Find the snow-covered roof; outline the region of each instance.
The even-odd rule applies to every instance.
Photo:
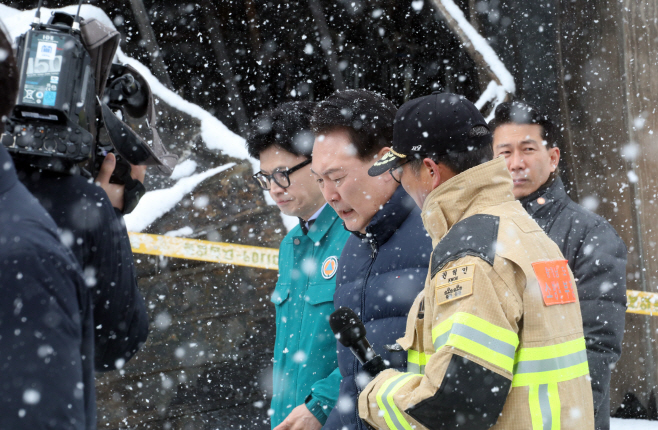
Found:
[[[244,138],[232,132],[218,119],[201,107],[186,100],[179,95],[165,87],[150,71],[145,65],[124,53],[119,46],[117,52],[116,61],[131,65],[146,79],[154,95],[170,106],[199,120],[201,125],[201,136],[208,149],[219,150],[232,157],[249,160],[253,164],[255,170],[259,169],[259,162],[248,155]],[[171,188],[147,192],[133,212],[125,217],[126,224],[129,231],[138,232],[143,230],[174,207],[202,181],[228,168],[225,165],[195,174],[196,164],[184,163],[176,169],[172,178],[180,181]],[[35,9],[22,11],[0,4],[0,17],[11,38],[15,39],[29,29],[35,14]],[[81,7],[81,15],[86,19],[94,18],[110,28],[117,28],[109,17],[101,8],[86,4]],[[72,14],[77,13],[77,4],[56,9],[42,7],[41,15],[44,22],[53,11],[60,11]],[[289,230],[298,223],[297,218],[282,216],[284,223]],[[266,201],[270,204],[275,204],[267,192],[265,195]]]
[[[252,160],[246,149],[244,139],[227,128],[223,123],[201,107],[189,102],[163,85],[152,74],[149,69],[140,62],[123,53],[120,46],[117,51],[117,60],[122,63],[131,65],[147,80],[154,95],[169,105],[201,121],[201,131],[204,142],[209,149],[219,150],[232,157]],[[20,11],[0,4],[0,15],[3,23],[7,28],[11,37],[15,38],[28,30],[35,14],[35,9]],[[111,28],[116,29],[112,21],[103,10],[95,6],[84,4],[81,9],[81,16],[87,19],[95,18],[103,24]],[[76,13],[77,5],[54,9],[42,8],[41,17],[48,17],[52,11],[60,11],[72,14]]]
[[[174,208],[185,196],[196,188],[196,186],[205,180],[221,172],[229,169],[233,167],[236,163],[230,163],[225,165],[213,168],[201,173],[195,174],[181,178],[175,185],[170,188],[155,190],[147,193],[143,196],[138,205],[131,214],[124,216],[128,230],[134,232],[139,232],[144,230],[156,220]]]
[[[128,56],[119,47],[116,61],[133,66],[148,82],[155,96],[174,108],[199,120],[201,124],[201,136],[208,149],[219,150],[232,157],[250,160],[255,170],[259,170],[259,162],[248,155],[244,139],[231,131],[219,120],[203,108],[184,99],[179,95],[165,87],[150,71],[147,67],[137,60]],[[492,102],[494,107],[505,99],[507,93],[515,93],[514,79],[495,52],[487,42],[469,22],[456,4],[451,0],[435,0],[440,2],[466,35],[476,51],[480,53],[500,83],[491,81],[475,105],[481,109],[487,102]],[[177,191],[183,188],[176,185],[168,189],[152,191],[146,194],[134,212],[125,217],[129,231],[141,231],[174,207],[185,196]],[[0,16],[13,39],[28,30],[35,13],[35,9],[22,11],[0,4]],[[114,23],[102,9],[91,5],[82,5],[81,15],[87,19],[95,18],[108,27],[115,28]],[[52,11],[61,11],[72,14],[77,12],[77,4],[57,9],[42,8],[41,17],[48,17]],[[187,166],[177,169],[180,182],[188,176],[191,180],[196,167]],[[285,226],[289,230],[299,223],[297,219],[281,214]],[[153,192],[157,194],[160,205],[148,205],[144,202],[151,201]],[[275,203],[266,191],[265,198],[269,205]],[[203,173],[194,174],[194,178],[209,178]],[[168,207],[167,211],[161,212],[163,207]],[[151,220],[146,224],[142,219]]]

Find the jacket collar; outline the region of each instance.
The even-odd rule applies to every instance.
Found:
[[[375,243],[379,247],[386,243],[407,218],[416,205],[411,197],[404,190],[402,186],[398,186],[392,196],[374,216],[366,228],[366,235],[359,232],[349,231],[354,235],[362,239],[366,239]]]
[[[0,144],[0,194],[3,194],[13,187],[17,181],[17,176],[13,161],[10,155],[4,146]]]
[[[527,212],[532,216],[539,210],[546,207],[550,204],[566,199],[568,197],[562,181],[559,177],[557,177],[546,187],[542,187],[533,193],[520,199],[519,201]],[[542,201],[538,199],[544,199]]]
[[[337,213],[327,204],[311,226],[306,235],[315,243],[320,241],[329,231],[331,227],[338,217]]]
[[[514,201],[514,197],[512,192],[513,182],[503,158],[499,157],[493,160],[467,170],[448,180],[432,191],[425,200],[422,212],[422,216],[425,227],[433,241],[434,246],[441,240],[452,226],[463,219],[481,212],[485,208],[509,201]]]
[[[327,204],[326,201],[311,217],[308,221],[306,221],[300,217],[298,217],[299,223],[299,225],[304,235],[308,234],[308,231],[307,224],[310,224],[309,227],[315,222]]]

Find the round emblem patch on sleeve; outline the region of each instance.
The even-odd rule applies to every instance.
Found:
[[[326,258],[322,264],[321,269],[321,273],[324,279],[330,279],[336,274],[337,268],[337,259],[335,256],[331,256]]]

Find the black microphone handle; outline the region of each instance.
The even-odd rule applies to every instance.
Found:
[[[365,337],[363,337],[354,343],[349,349],[362,365],[362,369],[374,378],[379,373],[387,368],[381,356],[377,355]]]
[[[366,338],[364,337],[354,342],[350,347],[350,349],[362,365],[374,358],[376,354]]]
[[[362,365],[362,369],[374,378],[381,372],[389,368],[385,364],[381,356],[377,355],[373,358]]]
[[[376,354],[365,336],[365,328],[362,322],[353,310],[345,307],[341,307],[332,313],[330,317],[330,325],[332,330],[341,344],[349,349],[362,365],[362,369],[372,377],[374,377],[379,373],[387,368],[382,358]]]

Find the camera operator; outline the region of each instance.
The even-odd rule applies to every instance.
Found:
[[[87,286],[92,288],[92,296],[95,332],[95,367],[97,371],[111,370],[121,366],[129,360],[146,340],[148,333],[148,318],[143,299],[138,289],[130,243],[121,212],[123,201],[124,186],[109,183],[109,179],[114,169],[116,161],[113,154],[108,154],[101,167],[95,183],[79,175],[71,175],[36,169],[15,159],[19,179],[39,201],[54,219],[64,243],[69,245],[82,268]],[[143,183],[146,166],[132,166],[132,177]]]
[[[65,167],[56,171],[36,162],[35,158],[50,160],[50,154],[29,156],[11,151],[19,179],[48,212],[55,222],[63,242],[70,247],[81,266],[86,284],[92,296],[95,336],[95,369],[99,371],[121,368],[135,353],[146,340],[148,333],[148,318],[143,299],[138,289],[130,243],[122,215],[125,187],[110,182],[110,177],[118,164],[114,154],[109,153],[101,163],[95,181],[82,175],[83,169],[77,169],[81,162],[62,159]],[[96,95],[102,95],[119,38],[118,32],[104,26],[94,19],[87,20],[81,19],[80,32],[84,47],[89,53],[96,78]],[[58,38],[60,33],[48,30],[54,27],[75,24],[77,18],[62,13],[53,15],[48,25],[37,28],[35,36],[41,45],[44,37]],[[146,166],[131,166],[129,188],[133,189],[144,180]],[[57,77],[59,91],[69,85],[75,85],[70,72]],[[26,99],[20,95],[12,119],[20,121],[21,115],[16,114]],[[67,53],[63,52],[63,62],[70,61],[70,68],[76,64],[66,57]],[[85,99],[87,104],[94,103],[95,97]],[[34,54],[22,47],[26,56]],[[39,75],[33,74],[31,80],[36,81]],[[38,111],[38,107],[31,107],[29,111]],[[40,106],[45,108],[45,96]],[[94,148],[99,145],[97,135]],[[102,116],[105,121],[112,119]]]
[[[74,255],[60,242],[56,225],[44,209],[17,179],[12,159],[4,146],[0,145],[0,246],[0,370],[0,429],[42,429],[47,428],[89,430],[96,428],[93,356],[93,321],[90,291],[86,286]],[[5,117],[12,109],[18,89],[18,74],[11,46],[0,23],[0,117]]]

